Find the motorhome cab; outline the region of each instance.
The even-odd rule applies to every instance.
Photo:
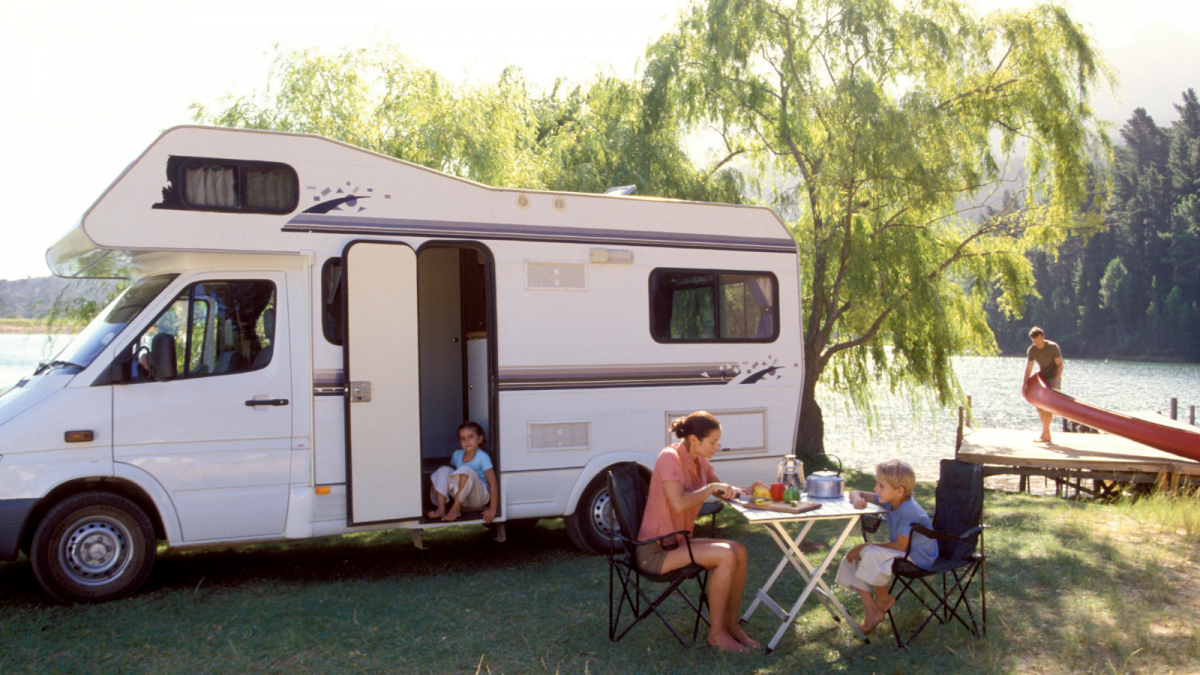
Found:
[[[494,189],[316,136],[182,126],[166,132],[123,173],[46,256],[53,273],[66,277],[125,277],[132,284],[55,358],[0,398],[0,560],[25,551],[43,588],[65,601],[99,601],[132,593],[148,578],[159,539],[172,548],[223,547],[389,528],[430,529],[429,474],[458,447],[455,429],[465,419],[481,423],[499,480],[498,524],[564,517],[571,539],[586,552],[606,551],[609,529],[606,469],[633,460],[649,471],[668,438],[669,419],[702,408],[723,421],[722,451],[714,460],[721,478],[740,484],[773,476],[778,459],[794,446],[803,373],[797,246],[780,220],[768,209],[631,197]]]

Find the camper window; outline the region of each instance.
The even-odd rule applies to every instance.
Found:
[[[154,376],[151,353],[155,335],[170,335],[174,339],[176,379],[244,372],[264,367],[270,362],[274,339],[275,286],[272,282],[255,280],[207,281],[186,287],[135,343],[130,380],[145,381],[164,378]]]
[[[252,162],[224,159],[189,157],[172,157],[168,162],[167,172],[169,183],[163,190],[163,200],[153,208],[205,210],[230,212],[283,214],[292,212],[298,205],[298,178],[294,169],[286,165],[273,162]]]
[[[322,309],[322,328],[324,336],[329,343],[340,346],[343,342],[341,331],[344,302],[344,287],[342,281],[342,258],[330,258],[323,264],[321,275]]]
[[[650,276],[651,332],[655,340],[661,342],[772,342],[778,335],[777,284],[774,275],[764,272],[732,272],[674,269],[655,269]]]

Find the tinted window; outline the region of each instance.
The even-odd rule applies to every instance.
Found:
[[[322,268],[321,282],[322,292],[322,329],[326,340],[335,345],[341,346],[343,342],[341,332],[344,303],[344,288],[342,270],[342,262],[340,258],[333,258],[326,261]]]
[[[651,332],[655,340],[696,342],[711,341],[773,341],[777,335],[777,290],[774,276],[768,273],[703,271],[697,270],[657,269],[650,276]]]
[[[275,328],[275,286],[271,281],[207,281],[190,285],[179,294],[174,301],[140,337],[135,346],[137,357],[132,363],[131,380],[153,380],[151,349],[173,343],[176,378],[184,378],[245,372],[265,367],[272,359]],[[170,335],[171,341],[155,340],[156,336]]]
[[[140,280],[132,285],[89,323],[55,359],[72,363],[84,367],[90,364],[103,349],[177,276],[172,274],[151,277]]]

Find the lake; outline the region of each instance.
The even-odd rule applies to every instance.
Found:
[[[952,457],[957,422],[957,410],[915,410],[905,399],[883,396],[877,398],[874,407],[875,423],[871,429],[861,414],[849,407],[844,398],[826,392],[818,392],[825,418],[827,451],[840,457],[846,467],[870,471],[881,460],[897,456],[911,463],[922,481],[937,478],[939,459]],[[1090,403],[1119,411],[1156,411],[1168,414],[1171,397],[1178,398],[1180,420],[1188,420],[1188,406],[1200,406],[1200,364],[1166,364],[1068,358],[1064,371],[1062,391]],[[1034,435],[1041,429],[1035,411],[1019,394],[1025,362],[1024,357],[959,357],[953,361],[965,394],[971,396],[975,426],[985,428],[1027,429]],[[22,377],[31,374],[38,363],[49,360],[68,341],[66,336],[57,336],[49,346],[46,335],[0,334],[0,391],[12,386]]]

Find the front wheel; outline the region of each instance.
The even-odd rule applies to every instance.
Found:
[[[32,567],[40,584],[49,594],[62,601],[72,603],[101,602],[121,598],[134,592],[147,580],[154,563],[157,545],[152,524],[142,509],[129,499],[106,492],[90,492],[71,496],[53,507],[41,521],[33,538],[30,554]]]

